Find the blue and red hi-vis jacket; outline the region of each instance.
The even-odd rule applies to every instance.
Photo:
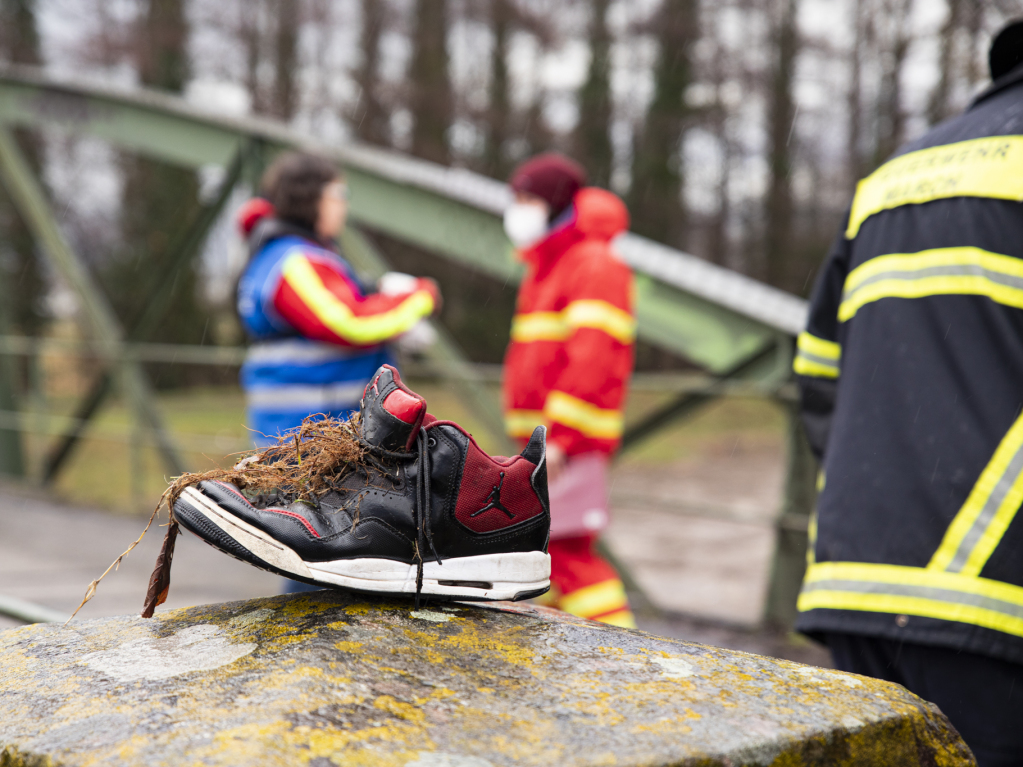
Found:
[[[317,241],[312,233],[272,218],[264,218],[252,227],[249,239],[251,258],[238,284],[237,307],[243,325],[253,342],[241,371],[241,384],[246,396],[247,418],[257,444],[266,444],[285,431],[296,427],[312,413],[343,418],[358,407],[365,386],[379,366],[391,360],[386,344],[432,312],[436,302],[435,288],[423,279],[412,292],[389,296],[365,291],[350,267],[340,256]]]

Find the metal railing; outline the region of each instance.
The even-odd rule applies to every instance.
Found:
[[[151,343],[121,343],[114,345],[87,339],[43,338],[7,335],[0,337],[0,359],[25,358],[38,367],[40,359],[49,357],[93,359],[113,369],[125,362],[237,367],[244,362],[246,347],[200,346]],[[672,402],[700,404],[725,397],[764,398],[791,408],[796,395],[792,384],[772,385],[759,380],[744,380],[732,377],[718,378],[702,374],[665,372],[634,374],[630,388],[636,393],[672,395]],[[125,443],[136,453],[144,446],[157,447],[157,442],[132,410],[124,426],[111,426],[44,409],[14,408],[0,410],[0,436],[4,431],[46,437],[77,437]],[[741,514],[724,507],[672,505],[671,511],[679,516],[705,518],[759,526],[774,524],[778,529],[780,546],[785,536],[805,534],[806,514],[794,513],[787,493],[778,511],[770,517]],[[401,367],[409,378],[425,381],[449,381],[455,379],[472,386],[493,391],[500,382],[501,366],[486,364],[466,364],[449,368],[420,359],[407,359]],[[168,429],[164,437],[176,448],[195,453],[226,452],[223,438]],[[56,615],[18,601],[0,597],[0,613],[21,620],[56,620]],[[619,558],[614,558],[639,609],[653,614],[660,611]],[[661,419],[655,407],[653,428],[642,427],[629,448],[689,413],[677,408]],[[21,399],[45,408],[47,396],[29,392]],[[41,476],[37,465],[35,480],[42,483],[56,478]],[[772,594],[770,599],[787,600],[790,596]],[[237,449],[249,447],[239,439]],[[45,387],[45,383],[34,376],[34,382]]]

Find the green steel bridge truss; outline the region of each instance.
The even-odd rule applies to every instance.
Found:
[[[330,156],[345,168],[351,192],[350,225],[342,241],[347,256],[362,273],[374,277],[387,269],[386,262],[361,230],[376,231],[506,282],[518,281],[521,272],[502,229],[500,216],[511,195],[504,184],[465,170],[440,166],[392,151],[354,143],[326,145],[272,121],[210,114],[179,98],[147,91],[118,89],[50,76],[35,68],[0,67],[0,179],[49,262],[79,297],[93,346],[107,362],[106,372],[81,402],[73,420],[77,427],[60,436],[50,453],[42,477],[51,481],[115,384],[123,391],[172,473],[184,469],[172,438],[163,427],[152,389],[137,357],[127,352],[134,342],[144,342],[166,313],[161,287],[195,257],[238,183],[255,184],[265,166],[282,150],[298,147]],[[616,242],[620,253],[636,272],[638,333],[641,340],[684,357],[708,371],[707,383],[698,390],[687,389],[625,431],[625,449],[715,398],[740,380],[777,397],[789,414],[788,465],[785,498],[777,522],[778,542],[765,618],[779,625],[790,625],[805,554],[807,521],[814,502],[815,465],[796,422],[790,374],[795,338],[805,323],[806,305],[802,299],[651,240],[627,233]],[[226,171],[215,200],[205,203],[193,224],[182,234],[164,271],[140,281],[147,308],[123,328],[84,264],[64,238],[41,185],[13,138],[12,128],[42,129],[101,139],[118,148],[187,168],[221,167]],[[507,446],[496,401],[448,333],[438,326],[439,341],[427,356],[437,375],[446,376],[495,439]],[[16,468],[20,459],[0,429],[0,470]],[[9,387],[0,379],[0,411],[14,410]],[[0,343],[0,362],[12,351]]]

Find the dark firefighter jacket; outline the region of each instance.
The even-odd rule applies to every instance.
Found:
[[[1023,97],[1023,66],[997,80],[965,113],[939,125],[859,183],[843,234],[839,236],[814,287],[807,330],[798,339],[795,366],[801,389],[804,422],[814,450],[823,455],[820,498],[811,533],[808,569],[800,597],[797,628],[805,633],[845,632],[961,649],[1023,664],[1023,518],[1017,518],[1023,498]]]

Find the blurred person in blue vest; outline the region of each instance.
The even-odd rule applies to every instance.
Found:
[[[336,240],[345,227],[348,193],[343,175],[331,161],[313,154],[292,152],[280,156],[267,170],[261,182],[263,197],[250,200],[239,213],[239,226],[247,239],[250,258],[237,286],[237,309],[252,344],[240,374],[246,400],[248,425],[258,446],[269,444],[313,414],[342,418],[357,410],[365,386],[382,363],[394,364],[388,344],[409,335],[421,337],[430,330],[422,322],[439,308],[440,296],[435,282],[396,273],[385,275],[376,291],[363,284],[339,252]]]

